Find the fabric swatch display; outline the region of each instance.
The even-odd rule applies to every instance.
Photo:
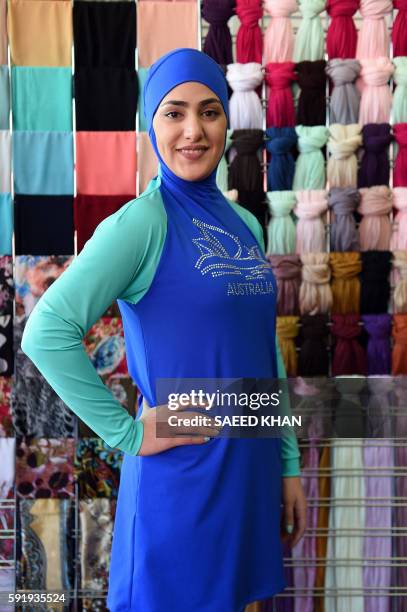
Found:
[[[405,379],[399,377],[396,381],[394,396],[397,408],[401,409],[398,417],[396,417],[395,428],[399,436],[407,437],[407,430],[406,423],[403,412],[406,405],[406,398]],[[402,529],[404,533],[407,526],[407,510],[404,503],[395,508],[394,525],[397,528]],[[394,463],[403,473],[407,462],[407,452],[405,443],[395,447]],[[395,485],[394,489],[396,497],[406,497],[407,493],[407,477],[399,473],[395,478]],[[404,535],[396,539],[395,551],[397,556],[402,557],[406,557],[407,547],[407,536]],[[403,565],[398,568],[396,576],[397,584],[405,584],[407,576],[407,568]]]
[[[258,23],[263,14],[261,0],[236,0],[236,13],[240,21],[240,25],[237,33],[236,42],[236,60],[240,63],[254,62],[261,63],[263,46],[262,32]]]
[[[16,316],[23,319],[29,316],[37,302],[42,295],[48,288],[67,268],[73,260],[73,256],[38,256],[24,255],[15,257],[15,272],[14,272]]]
[[[331,272],[329,264],[329,253],[308,253],[301,255],[302,269],[302,279],[299,296],[300,312],[302,315],[307,314],[313,315],[319,313],[325,314],[329,312],[332,306],[332,294],[330,286]]]
[[[358,190],[350,187],[346,188],[332,188],[328,195],[328,206],[330,210],[330,250],[339,252],[354,251],[360,251],[359,233],[356,225],[356,221],[354,213],[360,201],[360,195]]]
[[[82,250],[86,241],[90,239],[97,226],[107,217],[115,212],[128,201],[132,200],[135,197],[130,195],[107,196],[87,195],[78,194],[74,202],[74,218],[75,228],[77,232],[77,247],[78,253]]]
[[[326,37],[327,52],[329,59],[338,58],[344,59],[354,58],[356,53],[357,37],[357,31],[353,17],[359,8],[360,0],[327,0],[326,9],[330,19]]]
[[[393,23],[392,32],[393,53],[393,57],[402,56],[407,56],[407,5],[405,0],[393,0],[393,5],[394,9],[397,9],[397,13]]]
[[[185,1],[172,2],[152,1],[140,2],[137,7],[137,42],[139,67],[148,67],[164,54],[178,47],[196,48],[198,40],[198,24],[197,3]],[[118,31],[112,29],[112,32]]]
[[[9,130],[0,130],[0,161],[1,159],[0,168],[0,193],[9,193],[11,190],[11,134]]]
[[[364,376],[367,374],[367,367],[365,351],[360,342],[360,338],[362,331],[362,327],[360,324],[360,318],[358,314],[350,313],[348,314],[336,314],[332,315],[332,324],[331,331],[334,341],[332,364],[332,376],[347,376],[357,374]]]
[[[299,320],[299,316],[277,316],[276,321],[276,331],[284,364],[288,377],[295,377],[297,374],[297,354],[295,346],[295,338],[297,337],[299,329],[298,324]]]
[[[8,66],[4,65],[0,65],[0,130],[8,130],[9,128],[10,99],[9,76],[9,71]]]
[[[358,166],[356,154],[362,143],[361,129],[360,125],[356,124],[340,125],[342,124],[332,124],[329,129],[330,135],[327,147],[328,147],[329,157],[327,165],[327,179],[331,187],[357,187],[357,170]]]
[[[13,129],[31,131],[35,130],[42,131],[72,131],[72,79],[71,68],[59,67],[14,67],[11,70]]]
[[[331,464],[331,449],[329,445],[322,448],[319,465],[319,469],[321,473],[319,480],[319,489],[318,494],[321,501],[318,511],[318,515],[317,526],[319,533],[316,539],[316,553],[317,557],[325,560],[327,553],[329,519],[330,511],[331,483],[332,479],[330,470]],[[321,563],[316,569],[315,586],[322,595],[314,597],[315,612],[325,612],[323,593],[325,580],[326,567],[326,563]]]
[[[298,9],[296,0],[265,0],[263,5],[265,14],[270,16],[269,22],[264,34],[264,63],[273,62],[283,62],[292,61],[294,45],[294,39],[293,30],[291,22],[291,15],[297,11]]]
[[[10,437],[15,436],[15,431],[13,426],[11,408],[11,393],[12,377],[0,377],[0,437]]]
[[[220,190],[224,192],[228,190],[228,163],[227,158],[232,142],[232,129],[227,130],[224,153],[217,168],[216,183]],[[143,163],[141,146],[143,149],[143,153],[152,161],[149,162],[150,174],[152,177],[156,175],[158,160],[148,137],[143,138],[143,135],[140,135],[139,144],[139,157],[140,191],[142,191],[142,185],[148,184],[144,178],[142,182],[142,172],[140,165]],[[145,171],[143,174],[148,174]]]
[[[393,187],[400,187],[407,186],[407,123],[403,124],[395,124],[393,127],[394,138],[397,144],[395,151],[395,157],[393,173]]]
[[[356,58],[363,59],[377,58],[381,56],[387,56],[389,53],[389,34],[385,16],[392,11],[392,0],[379,0],[375,1],[369,0],[361,0],[359,10],[362,17],[362,22],[357,41]]]
[[[261,192],[263,185],[263,177],[258,151],[264,146],[263,131],[258,129],[245,129],[243,130],[235,130],[232,135],[232,147],[236,154],[229,167],[228,184],[229,189],[237,189],[239,193],[244,192]]]
[[[100,376],[114,374],[119,374],[128,375],[128,371],[126,357],[122,318],[101,317],[87,332],[84,338],[84,343],[86,351],[93,365]]]
[[[358,187],[371,187],[375,185],[388,185],[390,177],[389,148],[392,138],[390,130],[390,125],[386,123],[376,124],[366,124],[362,129],[363,144],[361,161],[358,174]]]
[[[407,314],[394,314],[392,321],[393,325],[392,330],[393,345],[392,350],[392,366],[391,373],[393,376],[400,375],[407,375]]]
[[[75,86],[76,131],[106,131],[135,130],[138,92],[138,82],[135,70],[124,68],[107,67],[99,68],[88,68],[80,67],[75,70],[74,80]]]
[[[301,262],[298,255],[268,255],[267,258],[270,263],[277,281],[277,316],[299,315],[299,291],[301,280]]]
[[[354,124],[358,122],[359,115],[360,93],[356,85],[356,82],[359,76],[361,67],[358,60],[337,58],[329,61],[326,68],[326,72],[331,81],[332,87],[329,106],[330,124]]]
[[[364,440],[363,458],[366,471],[365,480],[366,499],[378,498],[391,499],[393,491],[394,478],[392,474],[394,467],[394,451],[390,439],[387,444],[385,439],[379,446],[375,440]],[[377,558],[381,559],[392,558],[392,538],[391,533],[393,525],[392,519],[393,509],[389,503],[383,506],[366,504],[365,529],[378,529],[380,536],[373,538],[365,538],[363,555],[365,559]],[[363,587],[368,588],[374,585],[383,591],[379,597],[371,598],[369,604],[365,608],[367,612],[373,612],[378,609],[389,609],[391,605],[392,570],[388,562],[380,560],[375,568],[369,563],[363,567]],[[384,420],[387,416],[385,407],[388,402],[388,395],[384,392],[389,383],[386,376],[384,380],[368,379],[367,383],[372,395],[368,407],[371,412],[376,411]],[[390,432],[386,434],[379,429],[379,434],[389,436]],[[389,431],[390,420],[388,419],[386,424]]]
[[[349,471],[359,470],[363,462],[363,441],[357,438],[334,440],[331,450],[333,476],[332,483],[331,496],[336,500],[346,500],[332,505],[329,517],[329,532],[327,546],[327,558],[336,560],[327,564],[325,572],[325,588],[327,593],[324,599],[325,609],[329,610],[332,600],[329,595],[332,591],[336,592],[335,601],[338,610],[346,608],[351,600],[352,612],[364,612],[364,597],[358,593],[363,589],[363,576],[364,568],[363,563],[358,563],[352,559],[363,559],[365,538],[362,532],[365,526],[366,506],[358,500],[366,496],[365,480],[363,475],[358,472],[349,475]],[[343,401],[338,403],[338,412],[344,409],[350,410],[351,401],[346,393],[348,380],[343,381],[339,379],[337,383],[339,393],[344,386]],[[345,594],[347,589],[351,590],[352,596]],[[350,537],[348,534],[350,529],[355,530]]]
[[[296,204],[296,197],[293,191],[275,191],[266,193],[269,210],[271,217],[268,224],[268,229],[267,254],[291,254],[295,253],[296,239],[296,229],[293,218],[291,213]]]
[[[72,501],[59,499],[37,499],[35,500],[20,500],[18,505],[21,524],[22,571],[19,577],[21,589],[48,591],[57,591],[70,590],[72,587],[69,568],[73,561],[69,554],[69,532],[72,527],[70,520]]]
[[[24,320],[20,321],[14,320],[14,341],[15,367],[11,397],[11,408],[13,424],[16,435],[22,437],[27,436],[37,438],[70,438],[74,436],[77,419],[76,415],[69,409],[45,380],[34,365],[21,350],[21,337],[23,332]]]
[[[391,253],[387,251],[367,251],[361,253],[362,264],[361,281],[361,314],[381,314],[387,312],[390,295],[390,287],[389,276],[391,268]]]
[[[9,438],[0,438],[0,455],[2,460],[0,466],[0,499],[5,499],[9,497],[14,497],[15,469],[15,438],[11,437]]]
[[[324,124],[326,120],[326,76],[325,74],[326,64],[325,60],[318,60],[313,62],[307,61],[301,62],[296,64],[296,69],[298,84],[301,90],[298,102],[297,119],[298,124],[315,126]]]
[[[314,416],[311,422],[307,434],[308,444],[303,453],[303,466],[304,472],[301,478],[304,493],[307,499],[316,500],[311,505],[307,512],[306,523],[306,528],[309,534],[308,538],[301,538],[297,545],[292,549],[293,569],[293,577],[294,587],[299,590],[301,594],[295,594],[295,608],[307,611],[313,611],[313,588],[315,580],[316,568],[316,564],[312,562],[316,554],[316,532],[318,512],[318,468],[319,460],[318,437],[318,425]],[[310,407],[315,405],[313,401]]]
[[[399,250],[395,250],[393,253],[393,266],[397,271],[397,281],[394,288],[393,298],[394,310],[395,313],[407,313],[407,251]]]
[[[10,193],[0,193],[0,225],[1,229],[0,234],[0,255],[11,255],[12,251],[13,218],[13,207]]]
[[[298,139],[297,148],[298,146],[299,155],[296,161],[293,185],[293,190],[316,189],[324,189],[326,184],[325,159],[321,149],[327,143],[329,132],[325,126],[304,126],[300,125],[295,127]]]
[[[263,75],[260,63],[250,62],[245,64],[241,63],[233,63],[227,66],[226,78],[233,92],[229,102],[230,124],[230,129],[261,129],[263,124],[261,100],[255,90],[259,87],[263,80]]]
[[[73,438],[59,439],[43,438],[28,441],[21,440],[17,446],[16,459],[16,488],[18,497],[29,499],[40,498],[66,498],[74,496],[74,476],[73,463],[75,442]]]
[[[332,278],[331,287],[333,300],[331,312],[337,314],[360,313],[360,282],[359,275],[361,271],[361,262],[360,253],[354,252],[330,252],[330,262]]]
[[[361,198],[357,211],[362,217],[359,227],[360,243],[361,251],[375,250],[380,251],[387,251],[390,247],[390,241],[392,229],[389,215],[393,206],[393,198],[391,189],[383,185],[367,188],[363,188],[359,190]]]
[[[15,254],[20,255],[28,253],[32,255],[69,255],[74,253],[73,196],[37,196],[16,194],[14,203]]]
[[[393,73],[394,69],[393,65],[388,57],[378,57],[374,59],[361,59],[361,69],[360,73],[361,85],[361,97],[359,113],[359,123],[363,125],[370,123],[389,123],[392,101],[392,94],[388,83]]]
[[[9,314],[0,316],[0,376],[8,377],[13,375],[14,369],[14,358],[15,356],[13,350],[13,316]]]
[[[102,591],[108,589],[108,580],[110,561],[110,554],[113,530],[113,525],[116,501],[105,498],[94,498],[96,499],[79,500],[80,542],[81,574],[81,588],[86,590],[97,591]]]
[[[99,438],[81,438],[76,445],[75,466],[75,476],[79,486],[79,498],[82,499],[103,497],[106,498],[117,498],[121,464],[123,459],[121,451],[112,449],[103,441]]]
[[[74,167],[73,156],[73,143],[72,132],[16,131],[13,135],[13,153],[14,189],[16,194],[35,195],[73,195],[74,191],[73,176]],[[28,0],[31,4],[35,3]]]
[[[296,226],[296,239],[295,252],[298,254],[313,253],[319,253],[327,250],[325,227],[323,217],[327,209],[327,199],[325,190],[304,190],[296,192],[297,203],[294,209],[294,213],[298,219]]]
[[[292,90],[292,83],[296,80],[295,65],[293,62],[284,62],[280,63],[268,63],[265,67],[265,81],[267,85],[267,104],[266,123],[267,127],[291,127],[295,126],[295,111]]]
[[[328,314],[314,314],[312,315],[303,315],[300,320],[301,326],[298,340],[300,347],[297,372],[298,376],[312,377],[325,376],[329,376],[328,339]]]
[[[139,123],[138,130],[139,132],[146,131],[144,112],[144,105],[143,98],[142,94],[145,81],[146,81],[148,72],[148,68],[139,67],[137,72],[138,82],[138,119]]]
[[[12,257],[8,255],[0,256],[0,315],[13,314],[14,287],[13,276],[13,264]]]
[[[76,156],[77,178],[77,192],[81,194],[96,195],[118,195],[127,194],[136,195],[136,133],[132,131],[114,132],[76,132]]]
[[[203,0],[202,7],[202,17],[209,25],[209,29],[202,50],[219,64],[225,65],[233,63],[232,42],[231,33],[228,24],[229,19],[234,15],[235,0]]]
[[[63,1],[43,0],[34,2],[30,0],[8,0],[7,25],[12,65],[25,66],[67,66],[71,66],[72,34],[72,3]]]
[[[396,212],[393,223],[392,230],[392,234],[390,246],[391,250],[407,250],[407,187],[397,187],[393,189],[393,206]]]
[[[399,123],[407,123],[407,57],[395,57],[393,63],[395,68],[393,78],[396,85],[396,88],[393,95],[392,118],[392,122],[396,124]]]
[[[295,168],[293,153],[296,148],[297,136],[295,129],[291,127],[286,127],[280,128],[276,127],[266,128],[266,137],[265,146],[270,158],[267,170],[267,182],[269,191],[289,190],[292,188]]]
[[[8,63],[7,58],[7,48],[8,44],[7,37],[7,20],[6,16],[7,12],[7,0],[0,0],[0,65],[5,65]]]
[[[117,67],[134,69],[135,65],[136,31],[136,5],[131,2],[91,2],[75,0],[73,4],[73,26],[75,70],[81,67]],[[120,31],[120,36],[116,35]]]
[[[387,313],[379,314],[362,315],[361,319],[364,325],[364,329],[368,335],[367,350],[367,360],[368,376],[373,376],[389,374],[391,369],[391,350],[390,343],[392,320],[392,316]]]
[[[312,61],[324,59],[324,33],[320,15],[325,9],[325,0],[299,0],[299,9],[301,13],[302,19],[296,35],[293,58],[295,62],[300,62],[306,60]]]

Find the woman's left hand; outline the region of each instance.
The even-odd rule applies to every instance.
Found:
[[[283,542],[290,541],[293,548],[303,536],[306,526],[307,501],[304,493],[301,481],[301,477],[283,477],[283,502],[284,510],[282,518],[281,534]],[[287,531],[288,526],[292,526],[291,534],[289,528]]]

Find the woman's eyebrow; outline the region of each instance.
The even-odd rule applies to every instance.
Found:
[[[170,100],[165,102],[160,106],[172,105],[186,107],[190,104],[189,103],[179,100]],[[199,106],[201,107],[211,103],[216,103],[220,104],[220,103],[219,99],[215,98],[208,98],[199,102]]]

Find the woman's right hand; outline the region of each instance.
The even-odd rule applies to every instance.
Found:
[[[191,410],[186,411],[187,408],[183,407],[174,411],[169,408],[166,404],[151,408],[149,408],[144,398],[143,403],[143,411],[140,419],[143,423],[144,429],[143,440],[138,453],[139,456],[145,456],[157,454],[177,446],[196,444],[204,444],[212,437],[216,437],[221,429],[220,425],[216,426],[213,418],[198,412]],[[195,416],[206,417],[205,425],[187,426],[178,425],[174,428],[168,424],[169,417],[175,415],[179,418],[191,418]],[[160,431],[167,431],[174,434],[168,437],[157,437],[157,423],[160,423]],[[198,407],[205,407],[203,404]]]

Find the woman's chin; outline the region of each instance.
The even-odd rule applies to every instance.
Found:
[[[197,181],[202,180],[208,176],[212,172],[213,168],[208,168],[207,164],[187,163],[181,167],[178,165],[177,169],[173,170],[177,176],[185,180],[190,181]]]

